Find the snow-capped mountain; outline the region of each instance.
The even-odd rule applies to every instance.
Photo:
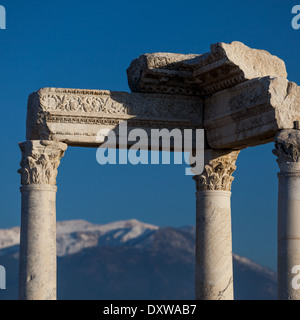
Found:
[[[99,225],[82,220],[74,220],[57,222],[58,287],[58,298],[64,299],[194,299],[194,263],[195,241],[195,228],[190,226],[181,228],[161,227],[141,222],[134,219]],[[276,276],[274,272],[244,257],[234,254],[233,258],[234,268],[234,287],[236,299],[274,299],[276,295]],[[7,290],[0,290],[0,299],[15,299],[17,295],[19,227],[8,229],[0,229],[0,264],[9,268]]]
[[[101,225],[91,223],[84,220],[70,220],[57,222],[57,255],[60,257],[70,254],[76,253],[86,248],[101,245],[109,245],[118,246],[127,244],[131,242],[136,242],[149,235],[160,228],[157,226],[141,222],[132,218],[131,220],[119,221]],[[18,227],[8,229],[0,229],[0,254],[9,250],[2,250],[5,249],[10,249],[15,246],[19,245],[20,237],[20,228]]]
[[[20,228],[18,227],[13,227],[15,228],[5,229],[0,229],[0,250],[6,248],[8,248],[15,245],[18,245],[20,240]]]
[[[138,220],[132,219],[133,220],[119,221],[102,225],[93,224],[83,220],[75,220],[59,222],[57,224],[57,256],[64,256],[68,254],[72,254],[80,251],[85,248],[103,245],[121,246],[138,240],[150,235],[153,232],[159,229],[159,227],[153,225],[140,222]]]

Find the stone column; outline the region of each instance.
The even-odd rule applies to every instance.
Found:
[[[300,270],[300,130],[283,130],[278,133],[275,139],[275,148],[272,152],[278,157],[277,160],[280,170],[278,177],[279,182],[278,187],[278,224],[277,228],[278,240],[277,270],[278,278],[278,299],[283,300],[300,300],[300,282],[299,278]]]
[[[195,287],[196,293],[196,299],[203,300],[233,300],[233,277],[232,254],[231,217],[231,184],[233,180],[232,174],[236,168],[235,164],[239,151],[221,150],[216,150],[210,149],[205,151],[205,165],[204,170],[201,175],[194,176],[196,183],[196,279]]]
[[[56,189],[57,191],[56,183],[57,169],[64,153],[67,148],[66,144],[58,142],[33,140],[24,142],[19,144],[22,154],[21,167],[18,172],[21,174],[21,181],[22,187],[20,188],[22,201],[21,208],[21,225],[20,248],[19,283],[19,299],[34,300],[56,300],[56,294]]]

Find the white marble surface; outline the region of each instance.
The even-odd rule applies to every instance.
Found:
[[[205,300],[233,300],[233,280],[232,257],[231,215],[231,208],[230,201],[231,191],[212,190],[210,191],[198,191],[196,194],[197,217],[196,218],[196,299]]]

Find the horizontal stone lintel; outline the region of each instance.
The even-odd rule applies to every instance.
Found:
[[[136,128],[144,129],[150,135],[150,128],[167,129],[203,129],[203,100],[197,97],[193,97],[173,95],[149,94],[118,92],[103,90],[88,90],[53,88],[43,88],[29,95],[27,118],[27,140],[54,140],[64,142],[71,146],[79,146],[98,147],[102,142],[97,135],[100,129],[106,131],[113,130],[118,138],[118,127],[122,121],[127,121],[128,132]]]

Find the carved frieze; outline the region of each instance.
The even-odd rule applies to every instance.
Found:
[[[101,90],[72,90],[64,89],[44,88],[39,91],[39,100],[41,107],[44,111],[74,112],[81,113],[92,113],[112,115],[121,115],[166,118],[174,118],[181,117],[194,120],[201,115],[201,100],[193,97],[182,97],[159,95],[129,94],[125,92],[117,92]],[[184,103],[184,107],[180,103]]]

